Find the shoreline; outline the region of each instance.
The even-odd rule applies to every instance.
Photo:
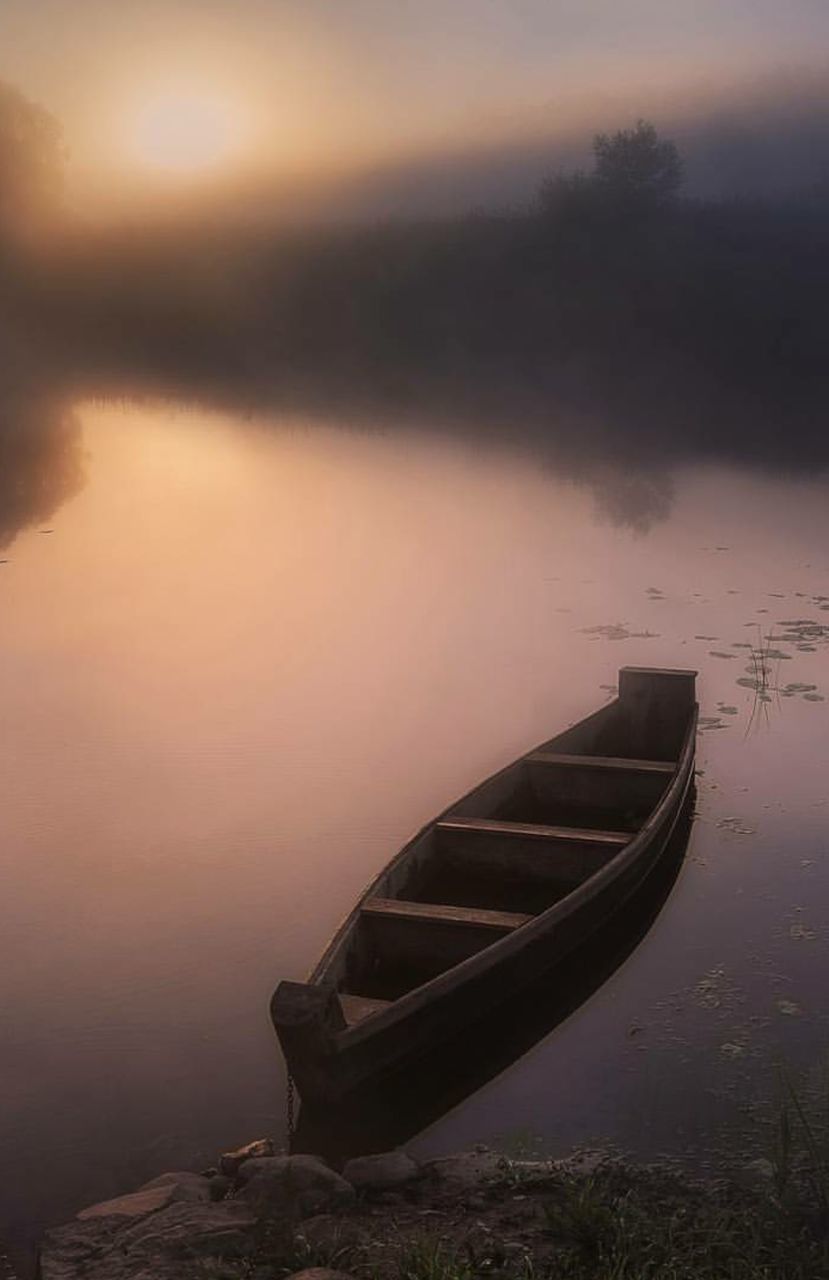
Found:
[[[385,1280],[471,1280],[478,1275],[523,1280],[539,1275],[580,1280],[647,1276],[789,1280],[823,1280],[829,1272],[829,1215],[808,1167],[789,1167],[761,1158],[745,1164],[737,1177],[693,1178],[662,1164],[634,1165],[598,1152],[578,1152],[562,1160],[513,1160],[487,1147],[420,1162],[403,1150],[351,1159],[339,1174],[316,1155],[278,1155],[267,1138],[221,1156],[216,1165],[201,1172],[168,1172],[128,1193],[81,1210],[74,1221],[46,1232],[37,1263],[37,1280],[277,1280],[313,1269],[307,1280],[337,1280],[334,1275]]]

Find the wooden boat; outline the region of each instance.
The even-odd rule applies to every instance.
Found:
[[[683,865],[693,820],[695,792],[692,784],[673,832],[655,867],[620,909],[557,962],[473,1020],[461,1021],[451,1036],[437,1041],[415,1058],[374,1077],[332,1105],[303,1102],[290,1136],[289,1152],[318,1154],[338,1169],[354,1156],[387,1151],[400,1147],[519,1060],[579,1008],[627,961],[649,932],[671,894]],[[543,1052],[526,1071],[529,1082],[550,1067],[551,1055]]]
[[[620,670],[618,698],[490,777],[426,826],[381,872],[336,934],[307,983],[281,981],[271,1001],[271,1014],[291,1075],[304,1102],[326,1106],[423,1054],[555,965],[620,912],[657,863],[670,838],[692,781],[697,714],[694,672],[627,667]]]

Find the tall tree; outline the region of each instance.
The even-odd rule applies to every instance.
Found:
[[[600,133],[595,136],[593,144],[595,182],[610,196],[623,203],[651,206],[661,206],[673,201],[682,185],[683,169],[679,153],[673,141],[660,138],[653,124],[640,119],[634,128],[622,130],[612,134]]]

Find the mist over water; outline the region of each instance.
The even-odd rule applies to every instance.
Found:
[[[261,1133],[284,1134],[282,1066],[266,1010],[277,979],[304,976],[363,886],[416,828],[486,774],[604,701],[623,663],[698,667],[704,729],[699,738],[699,812],[678,886],[644,943],[615,977],[549,1039],[423,1136],[424,1150],[527,1136],[551,1151],[596,1135],[642,1152],[705,1153],[721,1141],[736,1098],[765,1094],[774,1053],[811,1066],[827,1038],[820,979],[825,967],[825,698],[829,693],[825,482],[768,478],[724,466],[682,469],[651,522],[615,522],[596,506],[596,492],[530,455],[412,430],[359,432],[299,417],[254,422],[170,406],[75,406],[86,479],[41,526],[34,506],[0,566],[6,910],[2,972],[6,1095],[1,1144],[11,1164],[3,1230],[14,1239],[171,1166],[205,1166],[220,1147]],[[780,637],[774,699],[757,720],[746,647],[768,631]],[[653,487],[632,473],[604,494]],[[811,618],[811,638],[791,626]]]

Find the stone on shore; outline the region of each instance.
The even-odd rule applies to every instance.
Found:
[[[197,1202],[210,1200],[210,1182],[200,1175],[188,1172],[170,1172],[161,1175],[145,1184],[137,1190],[84,1208],[76,1216],[81,1221],[97,1218],[113,1217],[130,1219],[141,1217],[164,1208],[171,1204],[183,1201]]]
[[[487,1149],[472,1151],[435,1159],[423,1165],[423,1172],[446,1185],[448,1189],[462,1190],[503,1175],[504,1163],[503,1155]]]
[[[321,1267],[305,1269],[301,1271],[292,1273],[287,1278],[287,1280],[355,1280],[351,1273],[338,1270]]]
[[[262,1138],[251,1142],[230,1152],[224,1153],[220,1156],[219,1167],[221,1174],[231,1178],[235,1177],[244,1163],[255,1158],[273,1157],[274,1153],[273,1141],[269,1138]]]
[[[237,1202],[215,1204],[184,1201],[137,1216],[89,1216],[47,1233],[40,1258],[40,1278],[44,1280],[129,1280],[151,1276],[153,1280],[178,1280],[193,1273],[188,1261],[200,1270],[206,1257],[243,1257],[253,1251],[256,1217],[248,1206]]]
[[[159,1187],[168,1187],[172,1189],[172,1202],[188,1201],[193,1202],[208,1201],[211,1197],[211,1180],[200,1174],[186,1171],[176,1171],[165,1173],[146,1183],[138,1190],[142,1191],[149,1190]]]
[[[343,1177],[358,1190],[383,1190],[392,1189],[409,1182],[419,1176],[420,1168],[416,1161],[404,1151],[396,1150],[384,1153],[353,1158],[347,1162],[343,1170]]]
[[[110,1217],[127,1219],[138,1218],[164,1208],[173,1201],[174,1189],[171,1185],[162,1185],[143,1189],[88,1206],[77,1214],[77,1220],[82,1221],[97,1218],[106,1218]]]
[[[239,1170],[239,1180],[244,1184],[240,1195],[258,1212],[263,1214],[286,1213],[301,1216],[308,1216],[349,1208],[357,1196],[353,1186],[318,1158],[310,1155],[294,1155],[248,1159]]]
[[[128,1226],[116,1235],[116,1244],[119,1249],[150,1254],[167,1251],[225,1256],[238,1256],[252,1252],[253,1242],[250,1233],[256,1224],[256,1216],[248,1205],[234,1201],[217,1204],[179,1203]]]

